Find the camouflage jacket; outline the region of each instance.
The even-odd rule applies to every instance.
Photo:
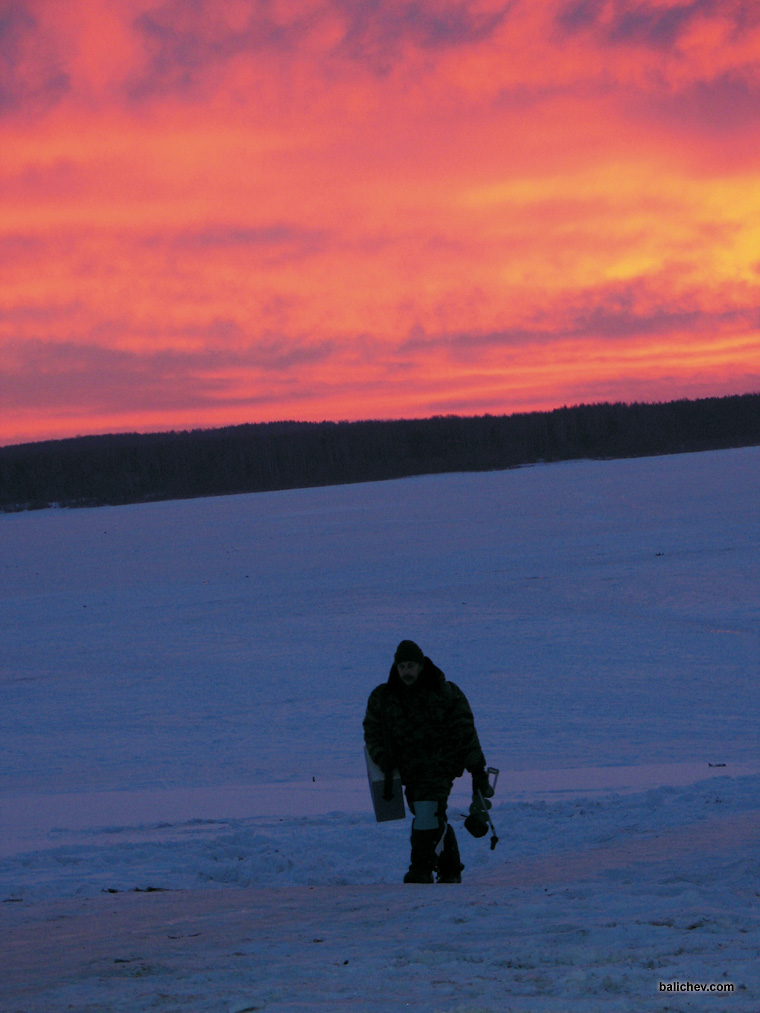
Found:
[[[438,785],[442,791],[450,789],[453,780],[466,770],[473,771],[486,765],[468,701],[460,688],[446,679],[442,671],[426,657],[423,670],[413,686],[408,688],[401,682],[394,664],[391,669],[388,680],[374,689],[369,698],[363,724],[365,741],[369,754],[382,770],[387,771],[397,768],[405,785]]]

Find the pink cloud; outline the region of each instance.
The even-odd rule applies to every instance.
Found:
[[[614,392],[669,389],[744,386],[758,371],[751,345],[760,332],[757,259],[760,17],[751,5],[718,0],[686,2],[475,0],[306,0],[296,3],[237,3],[232,0],[113,0],[109,4],[20,2],[0,6],[0,183],[5,194],[0,234],[0,369],[15,415],[0,441],[17,433],[213,424],[281,417],[355,417],[475,409],[510,410]]]

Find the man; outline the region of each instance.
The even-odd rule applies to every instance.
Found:
[[[392,770],[399,770],[410,811],[414,814],[411,835],[411,863],[403,881],[407,883],[432,883],[435,870],[438,883],[460,883],[463,868],[453,828],[446,822],[446,808],[453,781],[467,770],[472,774],[473,792],[480,791],[485,798],[493,796],[471,710],[464,693],[442,673],[412,640],[403,640],[398,646],[387,682],[376,687],[370,695],[363,724],[365,743],[372,759],[386,775],[386,787],[390,787]]]

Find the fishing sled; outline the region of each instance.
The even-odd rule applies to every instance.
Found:
[[[371,758],[365,746],[365,757],[369,784],[376,820],[380,822],[405,819],[406,814],[401,780],[398,771],[394,770],[392,780],[392,798],[388,800],[384,798],[385,788],[385,776],[383,772]]]

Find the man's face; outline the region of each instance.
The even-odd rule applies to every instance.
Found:
[[[402,682],[407,686],[412,686],[416,681],[423,669],[423,664],[415,661],[402,661],[397,664],[397,669]]]

